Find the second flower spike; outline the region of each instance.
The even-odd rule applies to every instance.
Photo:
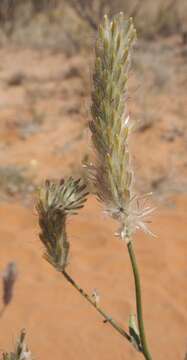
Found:
[[[41,229],[40,238],[45,247],[45,257],[58,271],[64,271],[68,263],[69,245],[66,232],[66,220],[68,215],[76,214],[78,210],[84,206],[88,193],[86,190],[86,185],[81,183],[80,179],[76,180],[70,178],[67,180],[61,180],[60,182],[46,181],[39,191],[38,200],[36,208],[39,216],[39,224]]]

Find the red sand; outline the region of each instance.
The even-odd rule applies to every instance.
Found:
[[[100,316],[42,257],[43,250],[38,238],[37,217],[33,209],[24,207],[20,202],[4,202],[0,202],[0,269],[4,268],[7,262],[14,260],[19,268],[19,277],[16,285],[14,298],[1,319],[0,342],[0,349],[7,350],[12,349],[21,328],[27,328],[28,341],[35,360],[73,360],[77,359],[102,360],[140,359],[141,357],[130,345],[107,324],[103,323]],[[84,63],[80,58],[65,59],[63,55],[46,53],[39,55],[33,51],[20,51],[1,49],[2,62],[0,95],[1,103],[0,119],[1,123],[0,136],[2,143],[0,154],[1,165],[13,164],[27,166],[29,172],[37,183],[46,177],[60,177],[75,170],[80,167],[81,158],[87,149],[88,144],[84,130],[86,116],[81,113],[80,105],[84,104],[86,94],[82,94],[81,77],[68,78],[67,73],[75,64],[84,71]],[[141,233],[137,234],[135,244],[142,280],[145,325],[154,360],[170,360],[183,359],[187,348],[187,269],[186,265],[187,241],[186,211],[187,207],[187,196],[183,194],[168,198],[168,205],[161,205],[153,217],[152,229],[159,237],[150,238]],[[113,236],[117,225],[104,215],[95,199],[90,197],[85,209],[77,216],[69,220],[68,227],[71,245],[71,254],[69,271],[86,291],[91,293],[94,288],[98,289],[101,299],[101,305],[127,329],[129,313],[135,310],[133,278],[125,245]],[[186,175],[185,156],[185,138],[178,138],[173,142],[163,143],[161,136],[169,123],[170,117],[166,111],[163,115],[163,121],[149,130],[136,135],[133,150],[137,157],[137,171],[140,175],[146,190],[156,174],[156,180],[170,167],[169,158],[171,153],[177,154],[176,168],[179,174]],[[31,87],[33,79],[38,76],[38,88],[42,84],[45,97],[38,97],[37,104],[40,111],[44,111],[45,121],[36,133],[31,134],[24,139],[20,134],[20,127],[29,121],[30,114],[25,104],[24,85],[17,87],[9,87],[3,81],[12,73],[18,72],[21,68],[28,77],[27,81]],[[164,189],[171,189],[167,181]],[[16,59],[12,63],[12,55]],[[78,107],[78,113],[74,110]]]

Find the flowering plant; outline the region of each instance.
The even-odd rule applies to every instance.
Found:
[[[149,233],[145,217],[154,210],[144,204],[145,195],[139,197],[134,191],[134,178],[129,151],[128,141],[134,125],[130,119],[127,108],[127,83],[133,45],[136,39],[136,33],[132,19],[126,20],[122,12],[114,17],[112,21],[106,16],[99,28],[95,48],[95,65],[93,76],[92,102],[91,109],[92,119],[89,125],[91,131],[93,145],[95,152],[93,163],[88,165],[88,176],[94,187],[95,194],[104,205],[107,212],[119,222],[118,236],[126,243],[134,276],[137,313],[137,324],[133,315],[130,316],[128,331],[124,330],[118,323],[99,306],[99,298],[96,290],[92,295],[88,295],[68,273],[67,269],[70,246],[66,229],[66,218],[82,208],[88,194],[86,187],[80,180],[69,179],[58,182],[47,181],[41,188],[38,196],[37,209],[39,217],[39,224],[41,229],[40,238],[45,248],[45,257],[65,278],[101,315],[110,325],[124,337],[148,360],[152,359],[149,351],[145,333],[143,317],[141,292],[139,272],[133,247],[132,237],[137,229],[141,229]]]

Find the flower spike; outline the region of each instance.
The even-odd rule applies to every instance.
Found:
[[[67,181],[62,180],[59,182],[46,181],[39,191],[38,200],[36,208],[39,216],[39,224],[41,229],[40,238],[46,249],[45,257],[56,269],[60,271],[64,270],[68,263],[69,245],[66,232],[66,222],[67,216],[78,213],[76,212],[83,207],[88,193],[86,190],[86,185],[82,184],[80,179],[76,180],[75,181],[71,176]]]
[[[92,140],[96,153],[96,157],[94,165],[88,166],[89,176],[95,188],[95,192],[100,201],[104,202],[107,212],[120,222],[120,237],[129,239],[138,228],[145,230],[147,229],[143,220],[146,214],[146,209],[139,210],[137,204],[133,199],[138,197],[134,193],[133,187],[134,183],[134,176],[131,164],[128,141],[134,125],[129,116],[127,106],[127,82],[131,59],[132,48],[136,39],[136,31],[133,24],[132,18],[126,20],[122,12],[114,17],[111,22],[106,15],[104,18],[103,24],[100,26],[95,48],[95,67],[93,77],[92,106],[91,105],[92,120],[90,123],[90,128],[92,135]]]

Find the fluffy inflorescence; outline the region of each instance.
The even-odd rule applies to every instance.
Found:
[[[132,128],[132,124],[129,118],[127,108],[127,83],[128,75],[131,59],[131,51],[136,38],[136,32],[131,17],[129,20],[125,20],[123,13],[119,13],[111,22],[106,15],[103,22],[99,29],[98,37],[96,41],[95,52],[96,57],[93,78],[92,105],[91,107],[92,119],[90,126],[94,147],[96,151],[96,156],[95,165],[89,165],[90,177],[95,187],[98,198],[105,203],[106,209],[112,216],[120,221],[120,236],[124,238],[130,237],[137,228],[145,228],[141,218],[145,216],[145,211],[140,210],[137,205],[137,199],[133,193],[132,187],[133,183],[133,175],[129,155],[128,139]]]
[[[69,250],[69,243],[67,239],[66,228],[66,220],[68,215],[76,214],[78,209],[82,208],[86,199],[87,194],[85,185],[81,183],[80,179],[76,180],[70,177],[67,181],[62,180],[59,182],[46,181],[44,185],[40,189],[36,208],[39,215],[39,224],[41,229],[40,238],[46,249],[45,257],[58,271],[63,271],[67,265]]]

